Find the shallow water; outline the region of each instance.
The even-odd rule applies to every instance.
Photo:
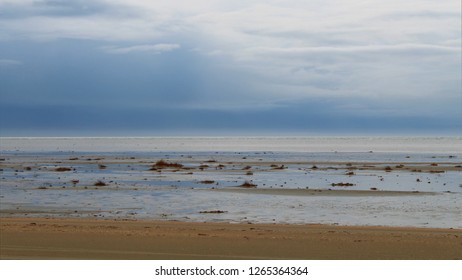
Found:
[[[1,138],[1,216],[68,216],[128,219],[173,219],[178,220],[271,223],[320,223],[350,225],[377,225],[462,228],[462,178],[461,174],[462,144],[461,138],[388,138],[393,145],[380,138],[227,138]],[[150,170],[153,164],[160,159],[182,164],[184,168]],[[254,183],[257,191],[248,192],[238,186],[246,181]],[[286,193],[286,190],[317,190],[306,195]],[[282,190],[281,192],[259,193],[260,189]],[[327,195],[329,189],[350,192]],[[68,167],[70,171],[58,172],[57,167]],[[93,186],[99,180],[105,182],[107,186]],[[222,213],[200,213],[219,209]],[[356,191],[369,191],[364,195],[357,195]],[[352,186],[335,186],[339,183],[348,183]],[[400,193],[392,196],[387,191]],[[408,149],[412,141],[416,144]]]
[[[261,151],[284,152],[367,152],[371,151],[378,152],[434,153],[462,153],[462,137],[79,137],[22,137],[18,138],[12,137],[2,137],[0,141],[1,151],[41,151],[45,152],[62,151],[91,152],[142,152],[163,151],[212,152],[218,151],[239,152]]]

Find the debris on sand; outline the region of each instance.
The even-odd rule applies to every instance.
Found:
[[[99,180],[93,184],[95,185],[93,186],[106,186],[108,185],[104,182],[100,180]]]
[[[345,183],[342,182],[338,183],[332,183],[331,186],[336,187],[334,186],[347,187],[353,186],[356,184],[349,183]]]
[[[257,187],[257,185],[251,182],[247,181],[244,182],[244,183],[240,185],[240,187],[247,188],[253,188]]]
[[[212,210],[208,211],[201,211],[198,213],[203,214],[219,214],[226,213],[229,211],[217,210]]]
[[[173,163],[165,161],[162,159],[161,159],[154,164],[150,170],[155,170],[165,168],[181,168],[184,166],[181,164],[177,163]]]
[[[59,167],[54,170],[57,172],[63,172],[70,171],[73,169],[66,167]]]
[[[205,184],[213,184],[216,182],[212,180],[202,180],[204,181],[200,181],[200,183]]]
[[[285,169],[287,168],[283,165],[280,166],[276,165],[271,165],[272,169],[275,170],[280,170]]]
[[[209,166],[210,165],[202,164],[199,166],[199,169],[203,171],[203,170],[208,168]]]

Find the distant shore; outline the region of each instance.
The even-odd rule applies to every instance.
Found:
[[[462,229],[456,229],[338,226],[327,225],[247,224],[210,223],[166,221],[124,221],[89,219],[6,218],[5,218],[0,218],[0,259],[7,259],[326,259],[462,259]]]

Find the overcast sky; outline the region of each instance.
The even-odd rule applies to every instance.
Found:
[[[202,135],[258,134],[286,135],[405,134],[462,135],[461,50],[461,1],[453,0],[364,1],[344,0],[216,1],[80,0],[0,0],[0,136],[126,135]]]

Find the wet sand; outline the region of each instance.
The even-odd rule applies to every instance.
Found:
[[[319,259],[323,260],[340,259],[462,259],[462,229],[455,229],[337,226],[325,225],[242,224],[184,222],[168,221],[124,221],[89,219],[6,218],[0,218],[0,259],[7,259]]]
[[[268,189],[246,188],[240,188],[236,187],[234,188],[227,188],[208,190],[207,191],[238,193],[260,194],[273,195],[300,196],[323,196],[346,197],[356,197],[361,196],[365,197],[378,196],[404,196],[427,195],[437,195],[437,193],[430,192],[408,191],[384,191],[362,190],[335,190],[329,189],[325,190],[321,189]]]

